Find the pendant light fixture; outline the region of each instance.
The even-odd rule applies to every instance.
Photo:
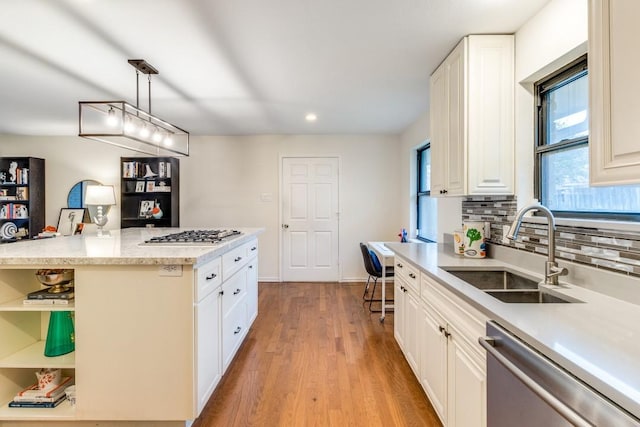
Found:
[[[109,101],[79,102],[79,136],[103,142],[139,152],[158,156],[165,155],[189,155],[189,136],[188,132],[151,114],[151,74],[159,74],[155,68],[142,59],[131,59],[127,61],[136,69],[136,107],[124,101]],[[148,112],[139,108],[139,73],[148,75]]]

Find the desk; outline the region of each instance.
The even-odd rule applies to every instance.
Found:
[[[393,304],[387,305],[385,301],[386,297],[386,273],[387,263],[390,258],[393,262],[394,257],[394,253],[385,246],[383,242],[368,242],[368,247],[376,254],[380,261],[382,268],[381,287],[382,291],[381,304],[381,313],[380,322],[383,322],[385,318],[385,309],[389,308],[390,309],[394,308]]]

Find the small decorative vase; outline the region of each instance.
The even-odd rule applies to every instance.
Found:
[[[155,205],[155,207],[151,210],[151,214],[153,218],[158,219],[162,218],[163,214],[163,213],[158,202],[156,202]]]
[[[464,252],[465,257],[477,258],[483,258],[486,256],[485,235],[485,226],[484,222],[468,221],[463,222]]]
[[[44,352],[44,356],[53,357],[62,355],[75,351],[75,345],[74,327],[73,323],[72,312],[68,311],[51,311],[47,335]]]

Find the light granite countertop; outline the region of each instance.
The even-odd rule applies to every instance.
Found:
[[[176,232],[203,228],[133,228],[111,231],[102,236],[94,234],[55,237],[44,239],[19,241],[0,245],[0,265],[32,265],[36,266],[77,265],[157,265],[199,264],[206,262],[250,240],[263,232],[264,228],[233,228],[243,233],[218,244],[200,245],[191,244],[185,245],[145,245],[141,244],[152,237]],[[207,227],[212,229],[217,227]]]
[[[552,291],[582,302],[566,304],[515,304],[503,303],[450,274],[441,267],[452,267],[458,269],[487,269],[503,267],[536,279],[542,279],[546,257],[527,254],[517,250],[497,249],[501,258],[472,259],[453,254],[452,248],[440,245],[421,243],[386,243],[388,248],[411,263],[432,278],[485,314],[489,318],[495,320],[521,339],[640,419],[640,305],[632,303],[640,292],[640,280],[572,263],[560,263],[569,269],[571,273]],[[611,289],[610,295],[603,293],[602,289]]]

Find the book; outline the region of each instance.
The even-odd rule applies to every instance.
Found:
[[[67,386],[71,385],[72,377],[65,377],[61,379],[59,384],[49,389],[43,390],[40,389],[37,382],[17,393],[16,397],[46,398],[56,397],[60,394],[64,394],[64,391]]]
[[[72,286],[63,292],[55,293],[50,292],[49,289],[44,289],[37,291],[32,292],[27,295],[27,299],[70,299],[74,298],[74,291]]]
[[[8,406],[14,408],[24,407],[25,408],[53,408],[57,406],[66,399],[64,392],[58,399],[52,402],[32,402],[12,401],[8,403]]]
[[[23,300],[23,304],[28,305],[67,305],[74,300],[74,298],[64,299],[53,299],[49,298],[35,299],[28,299],[28,298]]]

